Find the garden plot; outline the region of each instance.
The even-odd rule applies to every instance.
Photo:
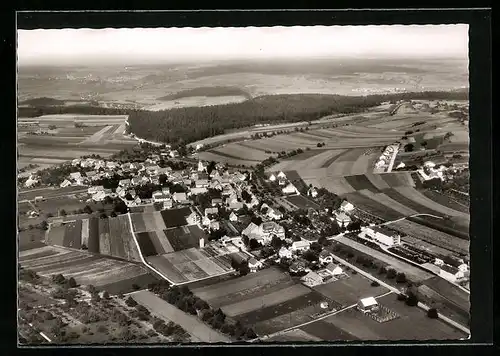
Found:
[[[98,222],[99,230],[99,239],[100,253],[102,254],[109,255],[111,252],[110,242],[109,235],[109,223],[108,219],[99,219],[99,224]]]
[[[47,234],[47,243],[51,245],[64,246],[65,225],[53,224],[51,224]]]
[[[160,212],[156,212],[146,213],[146,212],[142,214],[142,219],[144,222],[145,227],[145,231],[149,231],[162,230],[166,229],[166,227],[161,214]]]
[[[132,213],[130,214],[131,218],[134,232],[143,232],[147,231],[145,223],[143,218],[143,214],[141,213]]]
[[[83,219],[82,221],[82,225],[81,242],[82,246],[84,246],[88,247],[89,233],[89,219]]]
[[[441,205],[459,212],[470,215],[470,207],[462,204],[439,192],[431,190],[423,190],[425,191],[420,191],[423,195],[435,202]]]
[[[78,221],[70,222],[65,224],[65,230],[64,237],[63,246],[78,249],[80,249],[81,245],[82,222],[81,220],[76,220]]]
[[[208,242],[206,234],[196,225],[185,226],[172,228],[164,230],[165,235],[167,238],[174,251],[179,251],[190,248],[199,246],[199,242],[200,238],[205,239],[205,243]]]
[[[348,184],[356,191],[365,190],[369,191],[373,193],[378,193],[379,191],[370,181],[364,174],[360,174],[362,175],[356,175],[346,176],[344,177]]]

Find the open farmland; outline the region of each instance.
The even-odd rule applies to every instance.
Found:
[[[173,283],[180,284],[185,284],[194,282],[203,279],[213,278],[222,275],[231,273],[234,271],[230,264],[233,257],[237,257],[238,253],[234,253],[223,247],[218,247],[211,245],[207,245],[202,250],[194,247],[174,252],[152,255],[145,254],[147,262],[153,266],[159,271],[170,279]]]
[[[33,118],[19,118],[17,123],[21,124],[27,121],[37,121],[39,130],[49,132],[51,135],[27,135],[28,130],[33,132],[33,128],[24,128],[20,126],[18,134],[19,160],[22,164],[38,163],[45,166],[56,164],[82,156],[92,154],[97,154],[103,157],[107,157],[123,149],[136,145],[137,141],[124,135],[126,115],[84,115],[63,114],[59,115],[46,115]],[[52,125],[56,126],[55,130],[47,128]]]
[[[327,328],[326,323],[333,325],[334,329],[332,341],[339,338],[338,329],[357,339],[366,340],[454,340],[468,336],[458,330],[438,319],[432,319],[427,317],[426,312],[419,308],[407,306],[404,302],[397,300],[395,294],[389,294],[378,299],[379,304],[396,313],[400,317],[386,322],[380,323],[367,316],[353,308],[339,313],[324,319],[321,325]],[[314,329],[311,325],[304,329],[315,336]]]
[[[101,289],[105,289],[107,285],[113,285],[116,290],[116,283],[122,283],[121,290],[132,291],[132,285],[140,278],[144,278],[148,273],[145,267],[137,264],[108,258],[101,256],[56,246],[45,246],[19,252],[19,262],[22,267],[36,272],[42,276],[51,276],[57,274],[62,274],[67,277],[73,277],[81,285],[91,284]],[[126,286],[123,281],[129,281],[131,284]]]
[[[397,271],[402,272],[410,279],[415,282],[423,281],[434,276],[432,274],[392,256],[373,249],[365,245],[361,244],[346,237],[342,236],[335,239],[339,242],[369,255],[376,259],[385,263],[395,268]]]
[[[81,218],[76,217],[64,222],[55,222],[51,224],[47,233],[47,242],[48,244],[79,249],[84,245],[88,248],[89,252],[98,253],[133,261],[140,262],[140,256],[132,236],[129,222],[127,215],[122,215],[105,219],[98,219],[97,217],[83,218],[85,215]]]
[[[219,283],[193,289],[193,293],[210,304],[214,308],[220,308],[230,317],[241,322],[245,325],[253,326],[257,334],[261,336],[285,329],[299,324],[304,321],[310,321],[313,316],[326,312],[319,307],[320,302],[329,301],[329,311],[341,307],[335,301],[295,281],[286,273],[282,272],[275,268],[269,268],[233,280],[223,281]]]

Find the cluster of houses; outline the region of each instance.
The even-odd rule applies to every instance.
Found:
[[[274,182],[275,182],[280,186],[283,193],[283,194],[290,195],[300,195],[299,191],[292,182],[290,182],[285,173],[281,171],[278,173],[273,173],[268,177],[269,181]]]

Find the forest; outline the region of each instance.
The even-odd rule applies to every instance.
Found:
[[[228,96],[243,96],[248,99],[251,99],[251,95],[245,91],[237,87],[225,86],[212,86],[210,87],[200,87],[189,89],[184,90],[171,94],[158,98],[158,100],[175,100],[188,97],[203,96],[209,97]]]
[[[272,124],[290,122],[311,121],[330,114],[343,113],[347,114],[362,112],[385,101],[411,99],[444,100],[468,100],[468,92],[422,92],[418,93],[404,93],[381,95],[357,96],[348,96],[313,94],[269,95],[258,97],[244,102],[213,106],[177,108],[155,112],[143,110],[117,109],[81,105],[67,106],[19,108],[19,117],[33,117],[49,114],[62,114],[66,113],[79,114],[114,115],[129,115],[129,131],[139,137],[145,139],[172,144],[185,144],[224,133],[226,130],[247,127],[259,124]]]

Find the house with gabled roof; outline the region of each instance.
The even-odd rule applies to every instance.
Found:
[[[67,179],[65,179],[60,185],[60,187],[64,188],[70,186],[72,183]]]
[[[291,183],[288,184],[288,185],[281,189],[284,194],[295,194],[300,195],[300,193],[298,189]]]
[[[341,203],[340,208],[340,210],[348,213],[353,211],[354,209],[354,208],[353,204],[352,204],[346,200],[345,200]]]
[[[238,220],[238,216],[234,213],[234,210],[229,216],[229,220],[232,222],[236,222]]]
[[[337,276],[343,274],[343,270],[342,269],[339,265],[332,262],[328,264],[325,269],[327,272],[333,276]]]
[[[328,264],[333,262],[333,257],[330,252],[326,250],[322,250],[319,255],[319,262],[322,264]]]

